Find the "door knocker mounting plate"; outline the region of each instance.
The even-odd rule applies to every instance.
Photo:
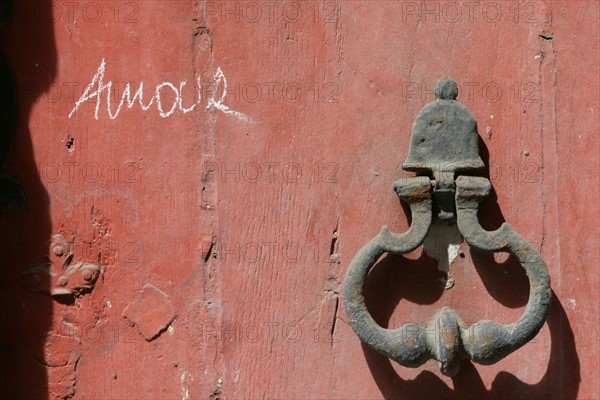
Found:
[[[537,251],[506,222],[497,231],[485,231],[477,219],[479,204],[490,194],[491,182],[483,177],[460,175],[485,166],[479,155],[476,122],[470,111],[456,100],[458,93],[456,81],[446,78],[437,82],[435,88],[436,100],[428,104],[420,111],[413,125],[408,157],[403,166],[404,170],[417,172],[418,176],[399,180],[392,185],[400,199],[409,205],[412,215],[412,224],[406,233],[391,233],[386,226],[382,227],[380,233],[361,248],[350,264],[343,286],[343,303],[350,325],[361,340],[374,349],[406,367],[418,367],[430,359],[436,359],[443,374],[452,376],[458,373],[461,360],[467,358],[484,365],[495,363],[525,344],[537,334],[545,322],[551,298],[550,280],[546,265]],[[455,224],[470,247],[485,253],[508,252],[515,256],[527,273],[530,285],[530,293],[527,306],[521,318],[513,324],[505,325],[492,321],[484,320],[469,326],[448,306],[437,311],[427,329],[416,323],[406,324],[397,329],[385,329],[377,324],[365,306],[364,285],[369,271],[384,253],[404,254],[412,251],[422,244],[432,224]]]

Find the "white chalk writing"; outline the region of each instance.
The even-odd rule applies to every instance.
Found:
[[[149,111],[154,104],[159,115],[163,118],[167,118],[173,115],[179,110],[183,115],[195,110],[203,101],[202,95],[201,78],[197,77],[197,100],[189,107],[183,106],[183,91],[188,82],[184,80],[177,86],[170,82],[163,82],[155,86],[154,95],[144,104],[144,83],[141,82],[132,97],[132,86],[130,82],[125,85],[120,101],[114,112],[112,110],[111,101],[112,81],[104,82],[106,67],[106,62],[103,58],[101,63],[91,82],[87,86],[80,98],[76,102],[68,117],[72,117],[84,103],[96,99],[94,118],[98,121],[104,97],[106,101],[107,116],[112,120],[116,119],[120,114],[125,104],[129,110],[138,104],[143,111]],[[211,94],[206,98],[205,112],[213,108],[226,114],[234,116],[241,120],[251,123],[252,119],[243,113],[233,110],[224,103],[227,96],[227,79],[219,66],[213,77]],[[175,97],[169,109],[165,109],[167,105],[163,104],[163,93],[170,90]]]

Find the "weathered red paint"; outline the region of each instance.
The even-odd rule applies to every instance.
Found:
[[[2,45],[12,63],[20,93],[20,127],[7,172],[23,183],[29,208],[1,216],[2,395],[6,398],[283,398],[598,398],[598,217],[599,7],[597,2],[302,2],[158,1],[108,2],[17,1],[13,22],[1,31]],[[463,363],[456,378],[446,378],[430,363],[419,369],[405,369],[363,347],[348,325],[338,299],[341,280],[354,253],[384,225],[401,232],[409,225],[390,184],[402,175],[400,166],[407,154],[412,121],[422,106],[431,99],[434,80],[448,74],[459,82],[459,99],[475,114],[495,197],[484,204],[479,218],[489,230],[506,220],[540,251],[550,271],[555,297],[546,326],[532,342],[492,367]],[[378,323],[392,327],[407,322],[423,322],[444,305],[453,306],[467,323],[487,318],[507,323],[519,317],[527,300],[527,279],[514,260],[473,253],[463,244],[463,255],[453,262],[454,288],[442,290],[435,262],[422,252],[382,260],[367,281],[367,302]],[[74,244],[75,262],[98,262],[104,270],[93,291],[68,304],[28,290],[20,272],[45,262],[51,237],[58,232]],[[168,81],[181,93],[182,108],[192,107],[196,79],[201,78],[203,90],[226,77],[229,91],[225,99],[205,92],[196,109],[185,114],[178,106],[164,119],[154,103],[146,112],[138,104],[111,119],[104,100],[95,120],[95,101],[85,102],[67,118],[105,59],[104,83],[113,82],[112,116],[127,82],[144,83],[144,103],[153,96],[157,85]],[[175,97],[172,87],[161,87],[163,113],[168,114]],[[130,311],[145,303],[164,307],[156,314]]]

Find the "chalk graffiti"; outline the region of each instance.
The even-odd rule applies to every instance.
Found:
[[[164,119],[174,115],[178,109],[184,115],[197,109],[203,101],[200,76],[197,80],[197,100],[189,107],[185,107],[182,93],[188,81],[182,80],[177,86],[170,82],[163,82],[155,86],[154,95],[144,105],[144,82],[140,83],[132,98],[132,87],[130,82],[125,85],[119,104],[113,113],[111,103],[113,81],[104,82],[106,67],[106,62],[103,58],[101,63],[91,82],[87,86],[80,98],[76,102],[68,117],[71,118],[79,109],[82,104],[91,100],[96,100],[94,118],[98,121],[103,99],[106,98],[106,108],[109,119],[114,120],[119,116],[124,105],[129,109],[138,104],[143,111],[149,111],[154,104],[159,115]],[[213,89],[206,99],[205,111],[213,108],[226,114],[234,116],[241,120],[252,123],[252,119],[247,115],[232,109],[224,104],[227,94],[227,79],[219,66],[213,77]],[[169,109],[165,111],[161,91],[169,89],[174,95],[173,102]]]

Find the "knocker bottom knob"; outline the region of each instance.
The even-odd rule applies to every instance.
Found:
[[[412,214],[412,224],[407,232],[400,234],[392,233],[384,226],[378,235],[361,248],[350,264],[343,286],[343,304],[351,326],[360,339],[372,348],[406,367],[418,367],[431,358],[438,360],[441,372],[451,377],[458,372],[460,361],[467,357],[478,363],[488,365],[496,362],[522,346],[534,337],[542,327],[547,314],[551,297],[550,278],[545,264],[536,250],[509,225],[505,223],[497,231],[485,231],[478,222],[477,215],[479,204],[490,193],[491,185],[487,178],[460,176],[456,179],[456,222],[461,233],[469,245],[477,250],[488,253],[506,251],[514,255],[526,271],[531,288],[528,303],[522,317],[513,324],[507,325],[485,320],[468,326],[453,309],[445,307],[438,311],[426,329],[416,323],[406,324],[397,329],[385,329],[377,324],[367,310],[364,295],[364,285],[369,271],[384,253],[401,254],[411,252],[423,242],[432,222],[432,181],[427,177],[417,177],[400,180],[393,185],[401,200],[409,204]]]

